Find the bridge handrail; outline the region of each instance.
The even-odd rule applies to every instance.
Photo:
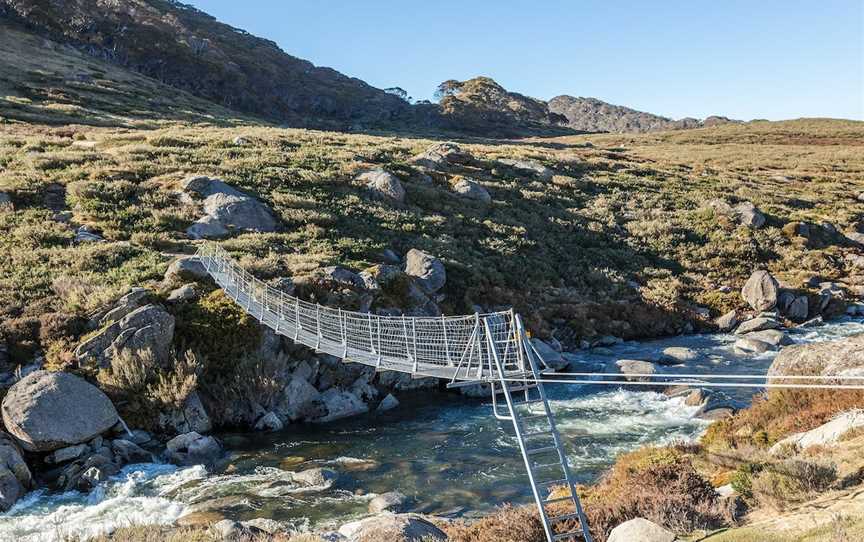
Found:
[[[517,317],[512,310],[460,316],[388,316],[344,310],[307,302],[265,283],[241,267],[225,249],[214,243],[208,243],[199,247],[197,255],[208,271],[235,301],[251,315],[263,323],[307,346],[355,361],[378,365],[384,362],[387,368],[418,374],[428,374],[430,367],[447,367],[456,376],[462,371],[466,380],[476,370],[478,375],[491,366],[485,328],[492,329],[492,343],[498,351],[498,357],[509,367],[523,367],[521,337]]]

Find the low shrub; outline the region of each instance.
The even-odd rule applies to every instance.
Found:
[[[761,505],[780,511],[786,509],[789,505],[803,501],[818,493],[826,490],[837,478],[837,468],[833,465],[796,459],[792,459],[765,466],[752,477],[751,496]]]
[[[462,520],[442,526],[450,541],[455,542],[544,542],[546,538],[536,508],[532,506],[513,507],[509,505],[505,505],[494,512],[474,522],[467,522]]]

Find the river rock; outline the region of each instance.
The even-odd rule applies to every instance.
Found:
[[[254,428],[257,431],[264,431],[273,432],[283,430],[283,423],[273,411],[267,413],[263,416],[255,423]]]
[[[358,176],[356,180],[364,183],[367,187],[377,198],[382,199],[395,201],[401,203],[405,201],[406,192],[399,178],[383,169],[380,168],[365,172]]]
[[[773,318],[765,317],[758,317],[742,322],[735,331],[735,334],[740,335],[744,335],[753,332],[774,329],[779,329],[782,327],[780,323]]]
[[[736,310],[732,310],[719,317],[714,321],[720,332],[728,332],[732,331],[739,322],[738,315]]]
[[[25,494],[32,484],[32,475],[22,456],[21,451],[13,439],[5,433],[0,432],[0,512],[5,512],[15,504],[19,498]]]
[[[624,375],[626,380],[631,381],[646,382],[651,380],[651,378],[644,376],[634,376],[643,374],[650,375],[654,375],[657,371],[654,365],[650,362],[641,360],[621,359],[616,362],[616,366],[618,367],[620,372]]]
[[[355,394],[349,391],[336,388],[330,388],[320,395],[325,406],[327,413],[324,417],[314,420],[320,422],[327,422],[364,413],[368,411],[367,405]]]
[[[9,389],[2,403],[2,417],[6,428],[25,450],[32,452],[45,452],[85,442],[113,427],[119,419],[113,404],[103,392],[80,377],[68,373],[37,370],[20,380]]]
[[[459,178],[452,186],[453,192],[466,199],[487,203],[491,202],[492,199],[490,194],[485,187],[472,179],[466,178]]]
[[[377,408],[377,412],[384,412],[395,409],[399,406],[399,402],[395,396],[389,393],[380,403]]]
[[[271,232],[276,230],[276,222],[267,207],[256,199],[230,186],[222,180],[205,177],[193,177],[183,182],[183,193],[190,201],[203,198],[202,205],[205,214],[185,232],[193,239],[215,238],[224,237],[235,231]]]
[[[203,433],[209,432],[212,428],[212,422],[199,396],[197,391],[192,391],[183,402],[182,406],[179,408],[159,413],[158,420],[158,424],[161,429],[169,433],[176,434],[187,433],[192,432]]]
[[[559,370],[567,367],[568,363],[564,358],[561,353],[545,342],[537,338],[532,338],[531,342],[542,360],[551,368],[555,370]]]
[[[793,342],[785,332],[777,329],[769,329],[745,334],[745,338],[757,340],[771,345],[775,347],[787,346],[788,345],[793,344]]]
[[[685,363],[697,360],[699,358],[699,354],[693,349],[685,347],[668,347],[663,349],[657,362],[666,365],[673,365]]]
[[[326,415],[327,411],[319,391],[305,379],[295,375],[284,389],[277,403],[275,411],[284,421],[310,420],[320,418]]]
[[[77,444],[79,445],[69,446],[56,450],[45,458],[45,463],[62,463],[77,459],[89,451],[90,447],[86,444]]]
[[[414,514],[396,514],[385,512],[375,516],[343,525],[339,530],[339,534],[346,537],[349,542],[426,542],[447,541],[447,535],[433,524],[421,516]]]
[[[407,503],[408,499],[405,495],[397,491],[392,491],[375,496],[369,503],[368,508],[369,512],[374,514],[386,511],[398,513],[403,511]]]
[[[776,377],[780,377],[784,375],[821,375],[832,376],[837,375],[864,376],[864,333],[840,339],[815,343],[790,345],[784,348],[774,360],[768,371],[769,381],[777,381]],[[860,384],[860,381],[848,381],[848,383]]]
[[[779,285],[772,275],[764,270],[757,270],[749,278],[742,289],[742,297],[755,311],[765,311],[774,308],[777,302],[779,293]]]
[[[74,237],[73,242],[77,244],[105,242],[103,237],[93,231],[85,225],[77,229]]]
[[[446,282],[446,270],[444,264],[437,258],[427,253],[417,249],[410,249],[406,255],[405,271],[408,275],[412,276],[424,291],[431,294],[436,292],[442,288]]]
[[[735,351],[746,354],[760,354],[765,352],[777,350],[776,346],[771,344],[754,338],[746,337],[742,337],[737,340],[734,345]]]
[[[123,439],[116,439],[111,442],[111,449],[116,457],[120,459],[124,464],[135,463],[143,463],[153,461],[153,455],[129,440]]]
[[[334,485],[339,479],[339,473],[333,469],[323,468],[313,468],[297,472],[292,474],[292,481],[305,487],[320,489],[328,489]]]
[[[775,454],[791,445],[800,450],[817,445],[832,445],[838,442],[843,435],[849,431],[864,426],[864,410],[854,410],[842,413],[830,421],[812,430],[791,435],[778,442],[770,449],[770,453]]]
[[[148,350],[153,353],[157,360],[163,361],[168,358],[173,338],[175,318],[158,305],[146,305],[134,310],[119,320],[100,330],[96,334],[82,342],[75,350],[76,357],[82,366],[90,366],[107,367],[115,352],[125,349],[136,351]]]
[[[216,439],[210,436],[203,436],[196,432],[189,432],[175,437],[166,443],[166,455],[169,461],[176,464],[186,466],[200,464],[211,465],[221,456],[222,451],[221,447]]]
[[[169,283],[198,282],[208,279],[209,275],[204,265],[197,256],[183,256],[176,259],[170,264],[163,277],[164,282]]]
[[[802,322],[806,320],[809,313],[809,299],[805,296],[796,296],[784,311],[785,316],[791,320],[797,322]]]

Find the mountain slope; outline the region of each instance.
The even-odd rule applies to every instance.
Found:
[[[709,117],[702,121],[692,118],[676,120],[604,102],[595,98],[587,98],[562,95],[551,99],[548,103],[549,111],[564,117],[566,126],[579,131],[596,132],[615,132],[619,133],[632,132],[638,133],[706,127],[735,122],[724,117],[715,116]]]
[[[275,44],[219,22],[211,16],[186,5],[166,0],[127,0],[123,2],[105,2],[97,0],[71,0],[64,2],[45,0],[0,0],[0,18],[7,18],[52,39],[70,44],[94,56],[105,59],[231,109],[298,126],[339,127],[387,125],[402,115],[411,115],[410,105],[398,98],[331,69],[316,67],[309,62],[286,54]]]
[[[107,126],[157,126],[168,122],[205,123],[228,125],[240,123],[255,124],[252,120],[243,118],[235,112],[105,61],[87,55],[78,50],[35,35],[0,21],[0,122],[13,122]]]

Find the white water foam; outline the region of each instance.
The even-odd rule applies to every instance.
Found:
[[[85,538],[109,533],[122,526],[151,524],[171,524],[187,511],[187,505],[168,496],[183,485],[206,476],[206,471],[201,466],[181,469],[171,465],[157,464],[137,464],[127,466],[117,475],[87,494],[75,491],[53,494],[41,490],[30,493],[17,503],[11,510],[0,516],[0,540],[14,540],[22,542],[50,542],[72,538]]]

